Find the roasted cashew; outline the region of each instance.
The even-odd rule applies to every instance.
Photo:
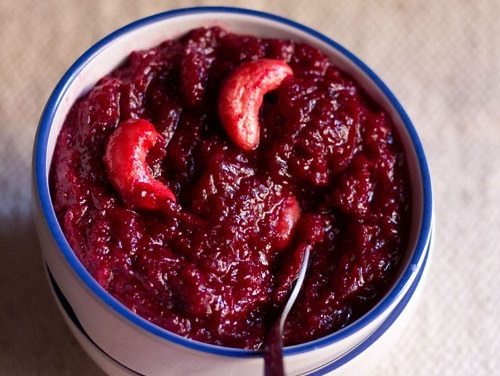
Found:
[[[294,74],[292,70],[286,62],[278,60],[262,59],[243,63],[233,71],[222,85],[219,98],[219,117],[229,137],[237,146],[246,151],[255,150],[258,146],[260,137],[259,112],[265,94],[279,87],[284,79]]]
[[[142,119],[132,119],[121,123],[108,140],[104,160],[109,179],[124,201],[139,209],[156,210],[164,208],[166,200],[171,200],[175,202],[176,198],[172,191],[164,184],[153,177],[146,161],[146,157],[149,151],[162,136],[156,130],[150,122]]]

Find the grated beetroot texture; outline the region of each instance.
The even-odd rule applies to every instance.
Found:
[[[305,246],[312,247],[311,262],[302,291],[287,321],[284,336],[285,345],[298,344],[329,334],[351,323],[372,308],[392,284],[407,246],[410,200],[407,169],[404,155],[388,114],[364,93],[359,84],[313,47],[293,41],[236,35],[216,27],[195,29],[176,40],[169,40],[154,48],[131,53],[124,63],[106,76],[72,106],[59,135],[51,167],[50,184],[54,207],[68,242],[79,259],[101,286],[137,314],[174,333],[207,343],[249,349],[259,348],[275,311],[285,301],[296,276]],[[126,119],[148,119],[162,136],[146,157],[152,176],[170,188],[177,198],[168,212],[140,211],[123,200],[108,179],[103,159],[109,137]],[[232,144],[222,127],[217,112],[219,89],[226,76],[243,62],[262,58],[284,60],[293,70],[293,76],[286,78],[279,88],[266,95],[260,111],[260,144],[255,151],[243,151]],[[290,233],[283,233],[283,211],[292,196],[300,205],[300,219]]]

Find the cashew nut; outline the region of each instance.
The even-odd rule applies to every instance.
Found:
[[[243,63],[232,72],[223,84],[220,92],[218,109],[221,122],[232,142],[245,151],[251,151],[258,147],[260,137],[259,112],[265,94],[279,87],[284,79],[294,74],[292,70],[286,62],[278,60],[262,59]]]
[[[162,136],[156,130],[150,122],[142,119],[132,119],[121,123],[111,136],[107,144],[104,161],[110,181],[120,194],[122,199],[138,209],[155,210],[162,209],[165,205],[165,200],[171,200],[175,202],[176,198],[172,191],[165,185],[153,177],[146,161],[146,157],[149,151]]]

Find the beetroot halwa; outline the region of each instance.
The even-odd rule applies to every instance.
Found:
[[[72,106],[59,135],[51,167],[50,184],[55,211],[69,244],[88,271],[106,290],[137,314],[174,333],[211,344],[252,349],[260,347],[270,320],[291,289],[305,248],[311,248],[311,261],[304,285],[286,324],[284,338],[287,345],[305,342],[338,330],[370,310],[390,287],[406,248],[409,219],[410,195],[405,157],[388,114],[364,92],[354,79],[334,65],[323,53],[308,45],[291,41],[232,34],[219,28],[200,28],[151,49],[131,53],[124,63],[106,76]],[[222,123],[221,88],[243,63],[258,61],[280,61],[291,68],[265,96],[255,115],[260,128],[249,148],[239,147]],[[131,190],[126,179],[128,142],[138,147],[146,183],[159,189],[157,196],[150,197],[150,191]],[[130,167],[137,166],[132,157]]]

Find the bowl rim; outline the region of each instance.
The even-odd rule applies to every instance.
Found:
[[[416,154],[422,181],[422,219],[416,245],[408,265],[395,285],[370,311],[352,323],[340,330],[315,340],[296,345],[285,347],[284,355],[293,355],[307,352],[333,344],[361,330],[378,317],[399,298],[408,282],[412,280],[417,272],[430,237],[431,229],[433,201],[430,175],[422,144],[410,119],[393,93],[371,69],[350,51],[325,35],[307,26],[284,17],[265,12],[236,7],[214,6],[205,6],[174,9],[149,16],[130,23],[109,34],[94,44],[75,61],[62,77],[49,97],[40,119],[34,142],[33,157],[33,174],[34,196],[52,237],[67,263],[91,292],[116,313],[123,318],[149,333],[179,345],[207,353],[232,357],[243,357],[262,356],[262,350],[249,350],[213,345],[183,337],[160,327],[135,314],[100,286],[81,263],[69,245],[63,233],[53,208],[48,184],[47,157],[47,144],[53,120],[66,92],[80,72],[109,44],[124,35],[139,28],[167,19],[199,13],[222,13],[249,16],[275,22],[301,31],[325,43],[343,55],[372,80],[396,111],[407,131]]]
[[[310,371],[309,376],[317,376],[324,375],[337,369],[343,366],[367,350],[381,337],[385,335],[392,325],[402,314],[405,308],[409,305],[412,298],[420,288],[421,282],[425,283],[425,277],[427,273],[426,266],[429,263],[433,245],[434,233],[434,228],[431,237],[426,249],[422,267],[418,272],[408,291],[396,305],[389,315],[380,326],[360,343],[347,351],[339,357],[325,363]],[[48,266],[47,265],[46,272],[48,281],[55,299],[59,303],[62,313],[72,324],[99,352],[113,362],[131,372],[138,375],[142,375],[99,346],[83,327],[76,314],[55,280]]]

